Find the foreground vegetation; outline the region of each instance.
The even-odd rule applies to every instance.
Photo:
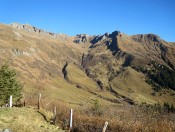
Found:
[[[49,122],[52,116],[52,114],[43,110],[38,111],[38,110],[31,108],[18,108],[12,107],[14,108],[0,108],[0,131],[5,129],[9,129],[13,131],[14,132],[60,132],[58,131],[63,132],[59,128],[55,126],[50,124]]]
[[[130,131],[136,132],[143,131],[148,132],[152,131],[159,132],[165,131],[167,132],[171,132],[175,131],[175,111],[169,111],[166,103],[162,106],[158,104],[154,105],[149,105],[144,103],[140,105],[130,106],[132,105],[115,105],[110,107],[106,107],[101,104],[98,100],[94,100],[94,103],[91,105],[79,107],[73,107],[73,125],[72,132],[101,132],[106,121],[109,123],[106,132],[126,132]],[[15,132],[21,132],[25,131],[30,132],[36,131],[37,132],[49,132],[68,131],[69,127],[70,105],[66,105],[62,101],[58,101],[53,103],[46,107],[46,106],[42,105],[43,109],[39,110],[33,107],[27,108],[21,108],[17,107],[9,108],[0,108],[0,131],[7,128]],[[53,121],[53,114],[52,112],[55,105],[57,109],[56,120],[55,125],[52,125]]]
[[[135,132],[140,131],[144,131],[148,132],[153,131],[163,131],[170,132],[175,131],[175,114],[172,112],[167,111],[166,106],[161,106],[158,104],[154,105],[148,105],[143,103],[142,105],[132,106],[128,105],[124,106],[123,105],[119,106],[104,107],[99,103],[95,101],[94,100],[94,104],[90,106],[84,106],[80,108],[76,108],[74,109],[73,118],[73,127],[72,131],[75,132],[101,132],[103,128],[105,122],[107,121],[109,124],[106,131],[109,132],[124,132],[133,131]],[[57,103],[57,109],[56,124],[61,126],[62,128],[63,129],[68,130],[69,126],[70,107],[66,106],[63,103],[59,102],[59,106]]]
[[[163,103],[165,104],[147,105],[146,103],[142,103],[142,105],[130,105],[125,102],[121,103],[111,103],[105,106],[102,98],[101,100],[91,98],[91,102],[88,104],[75,104],[67,103],[68,105],[63,101],[57,100],[53,102],[46,99],[48,95],[43,94],[41,104],[42,110],[32,109],[37,106],[37,99],[38,95],[35,91],[33,96],[31,94],[31,98],[26,100],[23,98],[26,102],[26,106],[32,106],[32,108],[0,108],[0,130],[7,128],[12,130],[15,132],[20,132],[24,131],[33,132],[31,131],[41,132],[68,131],[69,129],[69,124],[70,108],[74,107],[73,120],[73,127],[71,131],[76,132],[101,132],[106,121],[109,123],[106,131],[115,132],[122,132],[135,131],[133,132],[142,131],[166,131],[168,132],[175,131],[175,109],[173,104]],[[16,79],[16,71],[12,70],[6,65],[5,67],[3,66],[0,73],[1,74],[0,87],[2,89],[0,97],[3,99],[3,104],[8,102],[9,95],[12,93],[14,97],[16,96],[15,102],[22,97],[20,93],[22,86]],[[53,109],[56,105],[57,110],[56,119],[54,123],[56,126],[50,124],[53,123]],[[61,129],[58,128],[60,125]],[[156,73],[152,75],[157,75]],[[41,89],[38,91],[41,92]]]

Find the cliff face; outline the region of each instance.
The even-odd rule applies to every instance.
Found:
[[[175,91],[172,91],[162,96],[152,96],[151,93],[154,92],[154,87],[157,86],[174,89],[168,82],[167,85],[163,86],[162,81],[174,73],[175,67],[175,47],[174,43],[170,43],[163,40],[153,34],[142,34],[130,36],[115,30],[113,33],[105,33],[104,35],[92,36],[82,34],[72,37],[62,34],[54,34],[26,24],[14,24],[8,25],[0,24],[0,63],[3,64],[6,60],[12,66],[20,72],[21,78],[25,84],[24,93],[28,99],[30,98],[26,93],[34,94],[42,90],[45,95],[51,94],[53,97],[66,102],[83,103],[91,102],[91,98],[99,98],[106,104],[119,102],[121,103],[129,101],[138,103],[143,102],[155,103],[159,101],[163,103],[166,99],[171,102],[175,102],[174,97],[169,95]],[[157,73],[161,74],[159,81],[154,78],[159,77]],[[170,77],[170,82],[173,81],[174,77]],[[153,83],[147,83],[150,78]],[[157,66],[166,68],[157,68]]]

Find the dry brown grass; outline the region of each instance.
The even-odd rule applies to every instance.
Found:
[[[92,108],[95,106],[91,106],[89,107],[76,108],[74,109],[73,118],[73,129],[70,131],[77,132],[101,132],[103,128],[105,121],[108,121],[109,124],[106,131],[109,132],[126,132],[130,131],[137,132],[141,131],[148,132],[160,132],[164,131],[169,132],[175,131],[175,120],[173,120],[173,116],[175,116],[171,113],[166,113],[158,109],[152,108],[153,107],[139,106],[126,106],[116,107],[116,106],[112,108],[99,107],[100,114],[96,113],[95,114]],[[59,103],[59,106],[57,103],[57,109],[56,124],[60,124],[63,129],[68,130],[69,128],[69,123],[70,107],[64,105],[63,103]],[[54,104],[53,103],[52,108]]]

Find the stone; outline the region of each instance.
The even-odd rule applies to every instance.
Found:
[[[100,87],[102,90],[103,88],[103,84],[98,78],[97,83]]]
[[[1,132],[13,132],[9,129],[5,129]]]

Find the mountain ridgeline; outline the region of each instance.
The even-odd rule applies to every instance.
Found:
[[[30,25],[13,23],[9,25],[0,24],[0,60],[1,66],[4,62],[8,61],[10,65],[19,71],[21,78],[25,85],[24,84],[23,92],[26,99],[31,100],[31,95],[34,95],[38,92],[42,91],[46,100],[55,99],[61,100],[68,103],[83,105],[92,101],[98,98],[106,105],[119,103],[120,104],[138,104],[144,102],[151,104],[168,102],[173,103],[175,102],[175,43],[171,43],[161,39],[159,36],[152,34],[141,34],[129,36],[119,31],[115,31],[111,33],[105,33],[104,35],[90,36],[86,34],[80,34],[76,36],[68,36],[64,34],[57,34],[45,31]]]

